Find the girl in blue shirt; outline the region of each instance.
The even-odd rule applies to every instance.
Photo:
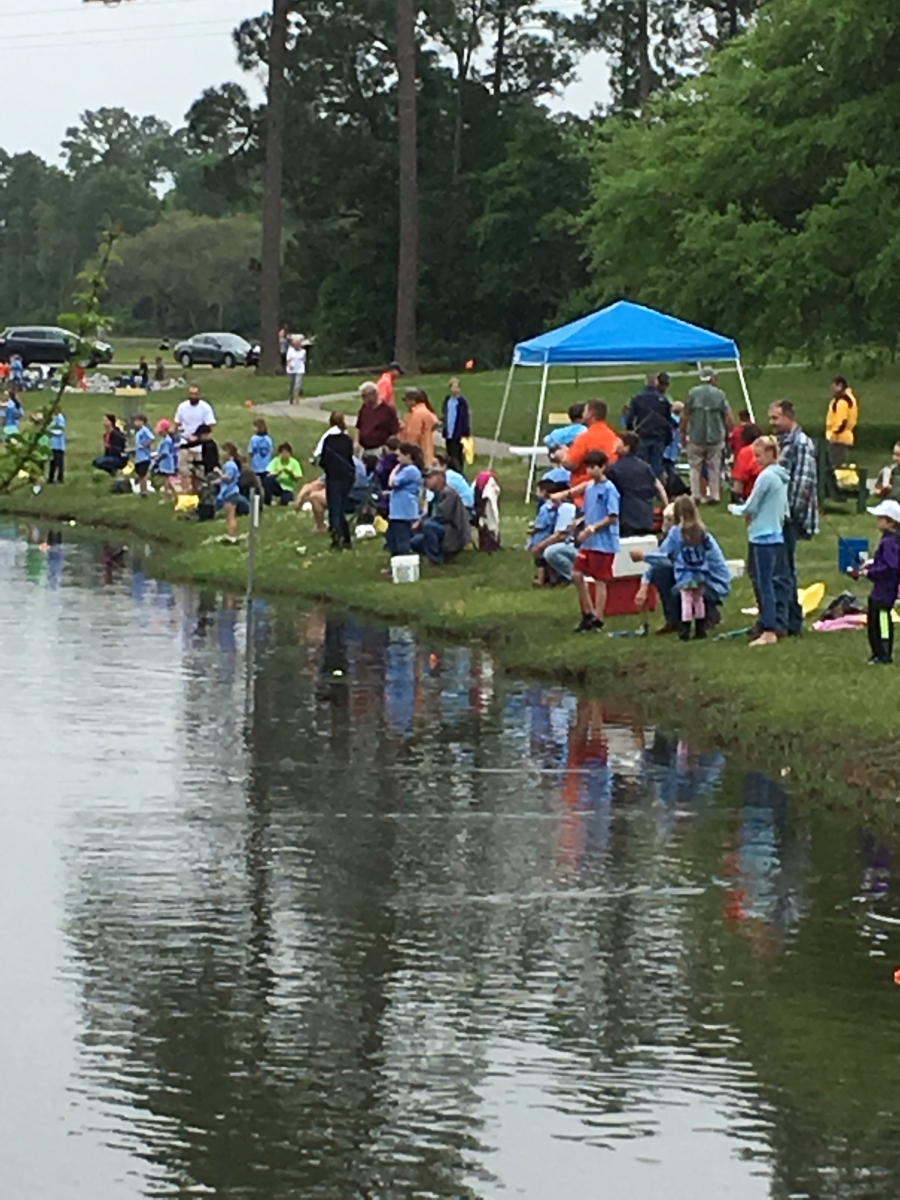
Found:
[[[134,438],[134,456],[135,472],[138,478],[141,497],[146,497],[148,493],[149,473],[152,455],[152,447],[154,436],[147,423],[147,417],[143,414],[138,414],[132,419],[135,427]]]
[[[225,462],[219,469],[219,482],[215,504],[217,510],[221,509],[224,513],[226,521],[226,539],[232,543],[237,543],[237,509],[240,493],[241,458],[237,448],[233,443],[227,442],[220,447]]]
[[[275,456],[274,443],[268,432],[265,420],[258,419],[253,422],[255,432],[250,438],[247,450],[250,468],[254,471],[264,488],[268,470],[268,465]]]
[[[157,423],[156,432],[160,439],[157,450],[151,469],[154,473],[162,477],[164,484],[165,495],[175,497],[174,478],[177,472],[177,454],[171,424],[167,419],[163,418]]]
[[[19,422],[25,413],[14,391],[10,391],[4,406],[4,414],[3,437],[7,438],[19,434]]]
[[[386,538],[387,548],[392,556],[409,555],[413,523],[419,519],[419,499],[423,478],[423,460],[421,450],[411,443],[401,442],[397,452],[398,463],[391,474],[388,484],[390,491],[388,528]]]
[[[48,430],[50,438],[50,447],[51,455],[49,468],[48,483],[64,483],[65,465],[66,435],[66,418],[62,412],[55,412]]]

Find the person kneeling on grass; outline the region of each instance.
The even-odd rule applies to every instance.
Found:
[[[277,456],[268,463],[264,480],[265,503],[270,506],[276,499],[281,506],[288,506],[294,499],[293,487],[303,478],[303,471],[299,461],[294,457],[291,443],[285,442],[278,446]]]
[[[860,573],[874,583],[868,605],[867,627],[871,653],[868,663],[874,666],[890,664],[893,660],[893,628],[892,611],[900,589],[900,502],[888,498],[867,511],[876,518],[881,537],[873,559],[862,568]]]
[[[688,495],[676,498],[673,506],[674,524],[657,550],[646,552],[638,549],[631,552],[632,561],[646,562],[646,569],[636,596],[636,605],[639,611],[646,604],[649,587],[652,583],[659,592],[667,623],[662,632],[677,631],[681,640],[689,640],[693,620],[696,638],[705,638],[708,627],[718,623],[720,607],[729,593],[731,585],[730,573],[722,550],[699,518],[696,505]]]
[[[440,565],[462,551],[471,541],[471,524],[464,504],[458,493],[447,484],[444,469],[432,468],[425,473],[425,485],[431,494],[427,512],[418,523],[410,544],[413,553],[423,553],[434,565]]]
[[[534,587],[551,586],[558,581],[552,565],[545,556],[556,545],[565,542],[570,528],[577,517],[577,507],[571,502],[554,502],[555,497],[568,490],[565,483],[542,479],[538,485],[538,494],[542,501],[537,515],[529,530],[529,538],[526,548],[534,558],[536,570],[534,581]],[[571,580],[571,566],[562,573],[567,582]]]
[[[612,577],[614,558],[619,549],[618,519],[619,509],[619,492],[604,474],[609,459],[603,451],[589,450],[584,457],[581,464],[588,474],[588,482],[576,490],[583,491],[584,528],[578,538],[579,552],[574,563],[573,580],[578,594],[582,616],[575,632],[592,632],[602,629],[606,603],[607,583]],[[596,583],[593,598],[588,581],[589,577]]]

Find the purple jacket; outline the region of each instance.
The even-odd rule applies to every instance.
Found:
[[[877,547],[874,558],[866,572],[867,577],[873,584],[871,596],[876,603],[891,607],[896,600],[900,589],[900,540],[894,533],[886,532],[882,536]]]

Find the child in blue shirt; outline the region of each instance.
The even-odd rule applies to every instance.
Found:
[[[160,440],[151,467],[151,472],[162,478],[166,496],[175,497],[174,479],[177,473],[177,450],[170,421],[164,418],[156,424],[156,433]]]
[[[397,465],[392,472],[389,481],[390,495],[386,541],[387,547],[392,556],[410,554],[413,523],[420,517],[419,500],[423,478],[423,463],[421,450],[411,443],[401,442],[397,451]]]
[[[152,455],[152,447],[154,440],[154,435],[148,426],[146,415],[138,414],[133,419],[134,431],[134,454],[135,472],[139,481],[140,496],[144,498],[148,495],[149,473]]]
[[[14,389],[10,389],[4,407],[3,439],[19,434],[19,424],[24,412]]]
[[[248,453],[250,469],[255,472],[264,488],[269,464],[275,456],[274,441],[268,433],[266,421],[262,419],[258,419],[253,422],[255,432],[251,437],[248,444]]]
[[[573,578],[579,598],[582,616],[576,632],[592,632],[602,629],[607,595],[607,582],[612,579],[614,558],[619,549],[618,521],[620,498],[617,488],[606,479],[605,470],[609,459],[603,451],[593,450],[584,455],[583,463],[590,481],[573,489],[573,494],[583,490],[584,527],[576,541],[580,548],[573,569]],[[594,584],[593,596],[588,582],[589,578]]]
[[[50,440],[50,459],[48,479],[48,484],[64,482],[66,441],[66,418],[62,412],[55,412],[48,429]]]
[[[241,498],[239,483],[241,474],[241,458],[237,448],[233,443],[227,442],[220,447],[225,462],[218,470],[219,482],[215,502],[216,509],[224,512],[226,523],[226,540],[231,543],[237,543],[237,511],[238,503]]]

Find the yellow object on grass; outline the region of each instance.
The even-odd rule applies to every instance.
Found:
[[[797,597],[804,617],[808,617],[818,609],[825,597],[826,587],[823,582],[817,582],[805,588],[798,589]]]
[[[851,491],[858,490],[860,481],[857,469],[853,466],[849,466],[842,468],[835,468],[834,473],[835,479],[838,486],[841,490]]]
[[[182,494],[177,497],[175,508],[175,512],[192,512],[199,506],[199,496],[192,494]]]
[[[466,465],[472,465],[475,460],[475,443],[473,438],[470,436],[461,439],[464,461]]]

